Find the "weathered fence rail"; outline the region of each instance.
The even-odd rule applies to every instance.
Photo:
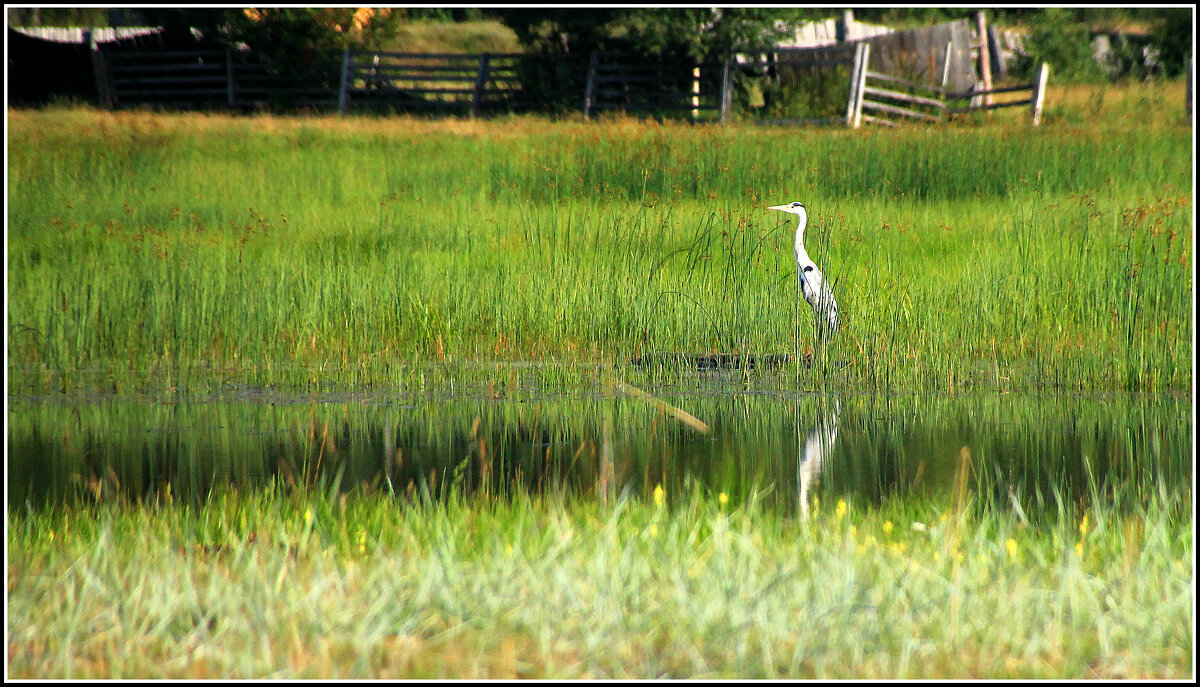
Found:
[[[458,108],[475,115],[485,110],[510,109],[518,102],[521,91],[519,63],[525,56],[519,53],[450,54],[381,52],[363,52],[347,50],[344,56],[338,102],[340,112],[346,112],[352,104],[383,105],[400,110],[417,109]]]
[[[300,86],[290,82],[270,63],[231,51],[153,51],[149,52],[95,53],[97,89],[104,104],[110,107],[125,107],[148,104],[176,107],[231,107],[252,108],[273,100],[284,102],[292,106],[331,107],[337,103],[337,90],[331,87]]]
[[[728,120],[731,102],[733,73],[732,56],[719,63],[700,64],[683,61],[648,61],[644,55],[594,51],[591,56],[584,96],[583,113],[586,119],[598,111],[609,110],[655,114],[689,113],[692,120],[717,118],[722,124]]]
[[[916,82],[869,69],[870,46],[863,42],[856,52],[846,119],[847,125],[856,129],[863,121],[892,127],[905,119],[929,122],[945,121],[949,116],[1011,107],[1030,106],[1032,124],[1038,125],[1040,121],[1049,69],[1048,64],[1042,63],[1033,82],[1029,84],[983,89],[974,88],[961,91],[954,91],[945,89],[945,75],[941,86]],[[1030,91],[1030,98],[1000,102],[991,101],[990,96],[1003,93],[1015,93]],[[968,100],[967,106],[951,107],[950,102]],[[884,115],[903,118],[897,120]],[[951,53],[947,45],[947,57]]]

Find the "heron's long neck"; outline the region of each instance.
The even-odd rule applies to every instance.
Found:
[[[807,255],[803,245],[804,233],[806,228],[807,218],[806,213],[799,213],[799,220],[795,235],[795,252],[798,260],[801,255]]]

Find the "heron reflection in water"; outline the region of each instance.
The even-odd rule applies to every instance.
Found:
[[[798,453],[798,468],[799,500],[802,519],[809,520],[809,504],[808,493],[811,487],[818,482],[824,460],[831,455],[836,438],[838,418],[840,413],[840,402],[835,399],[833,413],[825,413],[816,426],[812,428],[801,444],[801,433],[797,431]]]

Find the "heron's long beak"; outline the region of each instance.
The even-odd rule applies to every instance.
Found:
[[[785,204],[785,205],[774,206],[770,206],[766,209],[773,210],[782,211],[786,211],[790,209],[789,205]]]

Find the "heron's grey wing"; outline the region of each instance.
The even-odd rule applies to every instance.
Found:
[[[820,271],[814,264],[809,263],[801,266],[799,271],[801,276],[802,289],[805,300],[815,309],[819,307],[819,299],[822,288],[823,280],[823,276]]]

